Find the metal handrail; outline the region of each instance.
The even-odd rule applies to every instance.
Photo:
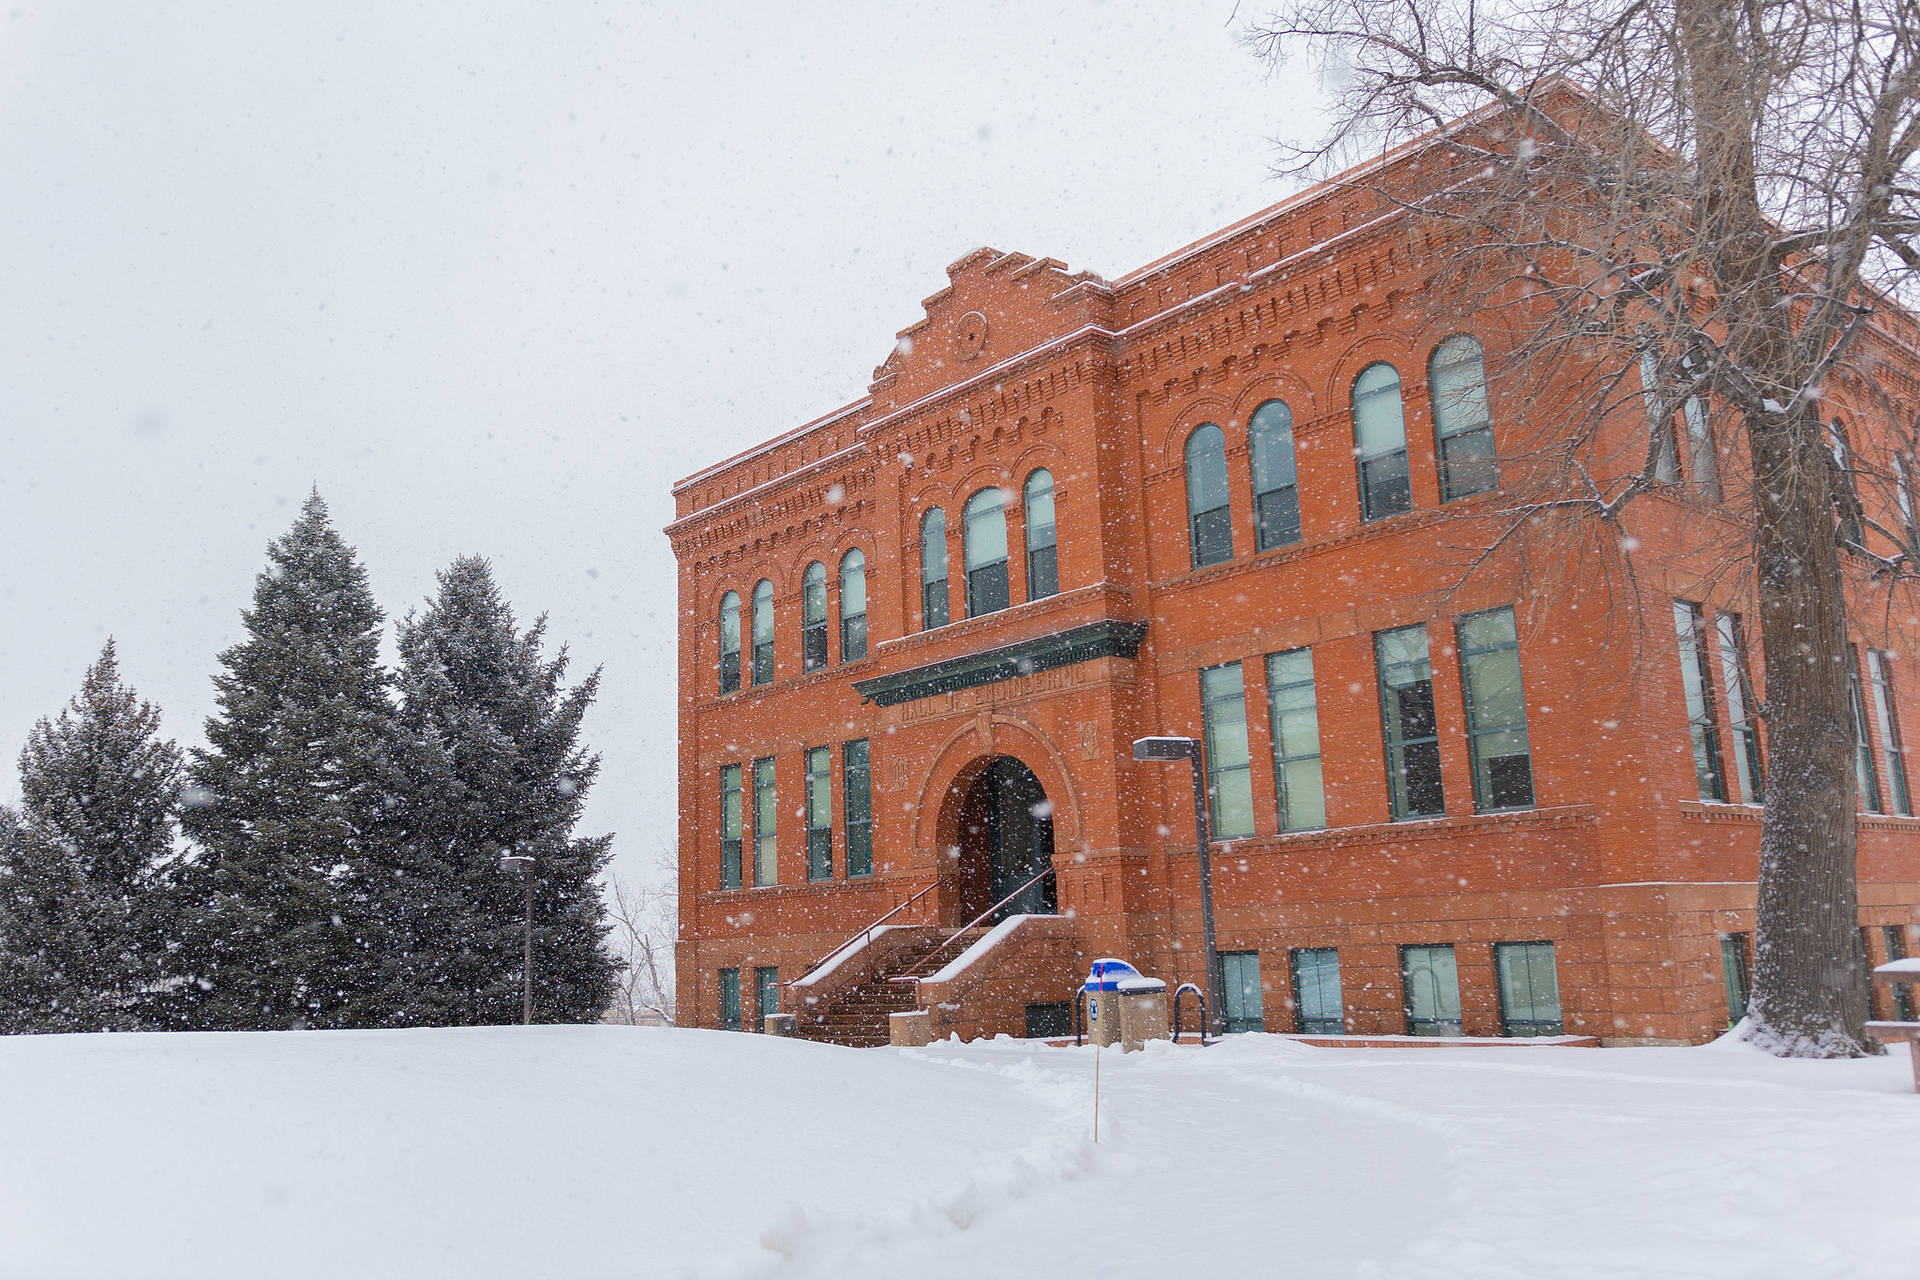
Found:
[[[1037,883],[1054,874],[1054,870],[1050,865],[1026,881],[965,925],[956,930],[924,956],[916,966],[916,970],[922,969],[957,939],[975,927]],[[922,974],[916,973],[894,976],[890,981],[919,983],[922,979]]]
[[[1180,1013],[1182,996],[1189,992],[1193,993],[1199,1002],[1201,1011],[1200,1044],[1204,1047],[1209,1043],[1207,1039],[1208,1013],[1207,998],[1205,992],[1193,982],[1183,982],[1176,988],[1172,1003],[1172,1043],[1178,1044],[1181,1030]]]
[[[869,982],[875,981],[877,976],[873,965],[871,945],[873,931],[939,886],[936,881],[929,884],[895,907],[845,939],[809,966],[798,978],[789,980],[779,985],[789,987],[814,972],[857,940],[864,936],[866,960]]]

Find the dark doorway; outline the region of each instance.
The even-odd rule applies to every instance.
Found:
[[[961,924],[1009,896],[1051,864],[1053,849],[1051,806],[1037,777],[1020,761],[1003,755],[991,761],[968,790],[961,811],[959,854],[954,876]],[[995,911],[988,924],[1015,914],[1055,914],[1058,894],[1050,877],[1027,887]]]

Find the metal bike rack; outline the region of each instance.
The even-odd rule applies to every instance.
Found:
[[[1181,1028],[1181,1001],[1183,996],[1190,992],[1195,996],[1200,1005],[1201,1019],[1199,1035],[1200,1043],[1203,1047],[1211,1043],[1206,1036],[1208,1010],[1206,993],[1193,982],[1183,982],[1175,990],[1172,1002],[1172,1043],[1179,1043]]]

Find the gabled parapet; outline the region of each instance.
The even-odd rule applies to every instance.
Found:
[[[882,414],[964,381],[1007,360],[1090,327],[1105,328],[1110,319],[1112,290],[1104,279],[1090,272],[1072,273],[1057,259],[981,247],[948,266],[949,284],[923,300],[924,317],[898,332],[895,348],[875,371],[870,390],[875,413]]]

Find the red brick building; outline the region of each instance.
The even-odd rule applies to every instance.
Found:
[[[1117,955],[1160,977],[1202,978],[1194,821],[1185,767],[1133,762],[1129,744],[1144,734],[1194,735],[1207,741],[1222,989],[1234,1028],[1372,1034],[1585,1034],[1613,1041],[1702,1041],[1739,1012],[1754,904],[1763,741],[1735,591],[1684,549],[1718,462],[1707,426],[1680,414],[1670,445],[1676,484],[1636,513],[1638,595],[1480,574],[1458,590],[1457,517],[1498,502],[1504,390],[1484,383],[1505,331],[1427,316],[1405,228],[1354,190],[1314,189],[1112,282],[1044,258],[981,249],[959,260],[858,401],[678,483],[671,538],[679,563],[680,1005],[690,1025],[754,1027],[782,1001],[807,1034],[871,1043],[888,1009],[929,1008],[935,1035],[1054,1030],[1088,956]],[[1920,842],[1899,734],[1920,727],[1916,633],[1876,631],[1859,623],[1862,936],[1874,960],[1919,946]],[[886,926],[804,981],[820,959],[877,920]]]

